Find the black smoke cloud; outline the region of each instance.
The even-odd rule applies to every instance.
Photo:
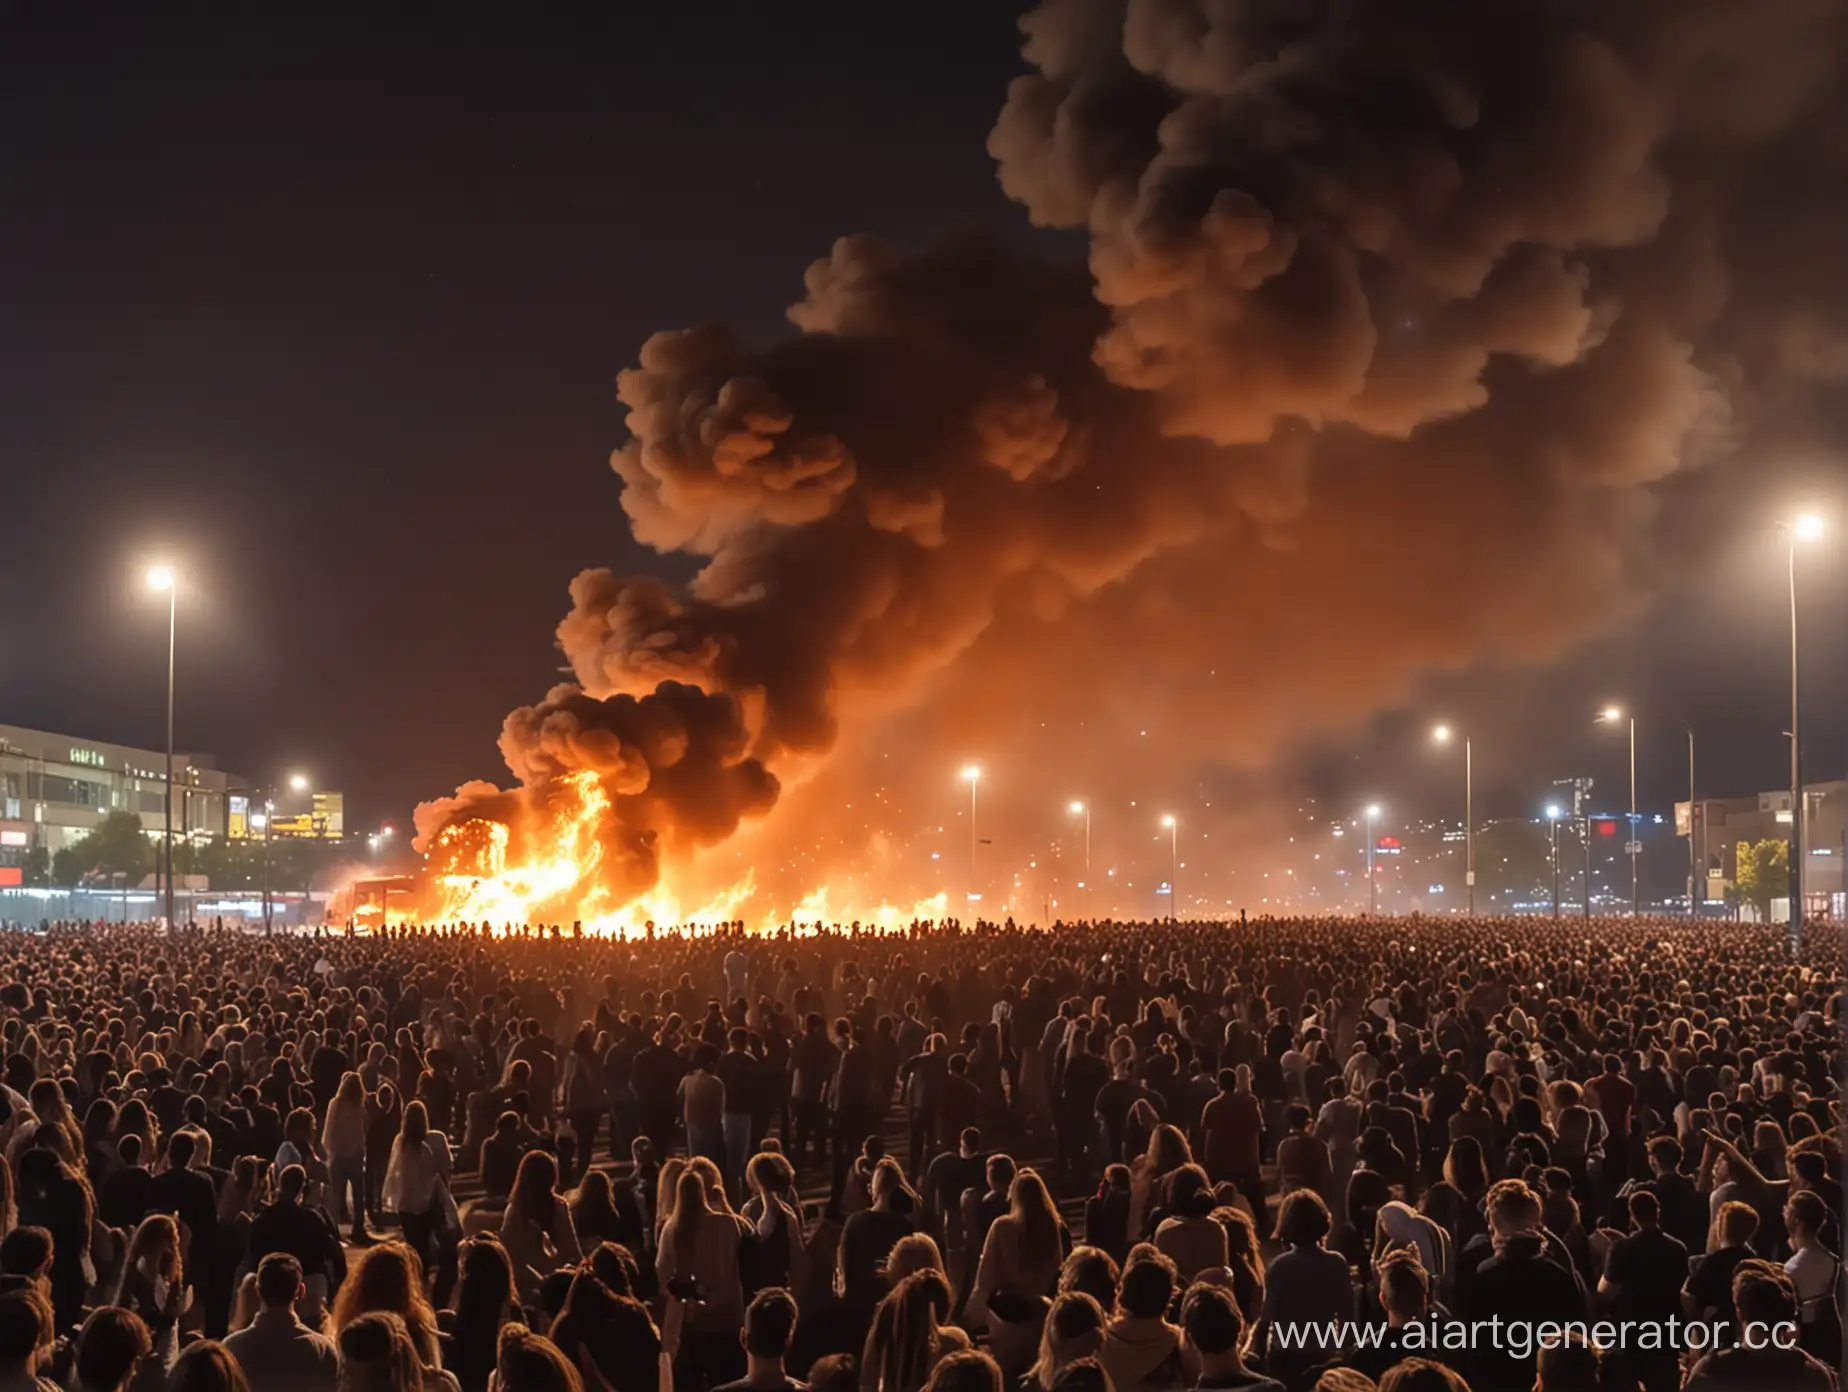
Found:
[[[1770,401],[1785,432],[1848,372],[1843,300],[1842,6],[1827,0],[1353,4],[1324,0],[1049,0],[1022,20],[1031,72],[1014,82],[989,142],[1003,186],[1035,222],[1088,237],[1086,268],[1033,263],[968,239],[909,253],[850,237],[809,270],[790,339],[755,350],[718,325],[656,335],[618,384],[632,437],[612,458],[636,538],[705,559],[689,588],[584,571],[557,636],[579,685],[511,718],[502,748],[526,791],[613,757],[599,740],[537,733],[611,702],[723,701],[727,719],[686,723],[691,776],[671,779],[639,740],[616,736],[628,810],[611,836],[669,844],[684,823],[706,844],[771,804],[777,770],[828,791],[804,804],[801,835],[879,758],[888,788],[937,782],[952,751],[987,743],[1062,762],[1095,789],[1164,777],[1200,761],[1260,762],[1285,741],[1358,719],[1437,669],[1549,659],[1638,612],[1691,542],[1665,522],[1684,489],[1733,490]],[[506,795],[478,789],[425,819],[501,818]],[[1128,751],[1098,732],[1154,711],[1166,738]],[[1804,214],[1780,244],[1778,208]],[[626,885],[650,872],[625,852]]]

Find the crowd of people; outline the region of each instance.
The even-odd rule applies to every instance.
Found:
[[[1781,929],[1671,919],[1287,919],[1239,922],[917,925],[908,933],[664,931],[628,941],[470,925],[270,936],[225,926],[52,924],[0,935],[0,1392],[703,1392],[1118,1392],[1186,1388],[1279,1392],[1686,1392],[1768,1386],[1834,1389],[1843,1313],[1839,933],[1813,924],[1794,962]]]

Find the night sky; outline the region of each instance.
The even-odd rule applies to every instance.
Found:
[[[551,643],[571,576],[587,565],[688,575],[631,541],[607,458],[624,434],[613,381],[651,331],[722,317],[754,343],[778,335],[806,265],[843,233],[872,232],[908,247],[965,226],[1050,257],[1081,258],[1081,240],[1036,230],[999,188],[983,144],[1020,59],[1012,5],[619,3],[571,19],[561,7],[442,8],[363,22],[303,12],[108,5],[15,8],[0,37],[0,169],[7,205],[0,236],[0,721],[153,747],[162,736],[163,614],[140,580],[156,557],[182,569],[179,742],[258,780],[298,769],[347,792],[350,826],[407,816],[412,804],[471,777],[504,778],[493,743],[505,711],[542,693],[561,662]],[[1544,673],[1490,669],[1436,680],[1413,706],[1276,756],[1276,768],[1335,798],[1390,795],[1453,816],[1453,771],[1423,743],[1432,717],[1478,731],[1479,806],[1490,814],[1532,811],[1551,779],[1588,771],[1613,793],[1622,781],[1621,739],[1592,727],[1592,711],[1614,699],[1641,711],[1644,804],[1663,807],[1683,786],[1680,721],[1693,720],[1702,743],[1702,794],[1747,793],[1783,783],[1788,670],[1783,554],[1769,526],[1799,498],[1834,510],[1837,539],[1806,560],[1806,757],[1811,778],[1841,777],[1848,762],[1848,510],[1840,458],[1764,460],[1755,505],[1724,529],[1690,528],[1704,552],[1646,620]],[[1390,577],[1352,599],[1394,623]]]

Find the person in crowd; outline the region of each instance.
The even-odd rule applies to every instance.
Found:
[[[425,1382],[453,1383],[453,1378],[443,1379],[438,1322],[427,1295],[421,1263],[408,1244],[387,1241],[362,1250],[336,1295],[331,1312],[330,1331],[337,1341],[346,1327],[361,1316],[378,1313],[395,1316],[410,1338],[420,1366],[426,1370]]]
[[[486,1392],[498,1358],[498,1332],[502,1325],[521,1317],[511,1260],[497,1238],[491,1234],[477,1234],[461,1243],[458,1255],[458,1272],[453,1319],[443,1339],[443,1367],[454,1374],[463,1392]]]
[[[1277,1333],[1279,1323],[1287,1322],[1299,1327],[1316,1323],[1333,1328],[1353,1318],[1355,1301],[1346,1261],[1325,1245],[1331,1226],[1330,1211],[1314,1191],[1299,1190],[1283,1196],[1278,1212],[1274,1239],[1283,1249],[1265,1271],[1263,1307],[1253,1346],[1266,1351],[1266,1369],[1288,1382],[1337,1351],[1286,1346]]]
[[[895,1244],[915,1232],[919,1203],[897,1162],[887,1156],[876,1165],[870,1188],[871,1207],[850,1216],[843,1227],[838,1252],[837,1291],[847,1306],[861,1316],[869,1316],[886,1292],[885,1263]]]
[[[72,1392],[161,1392],[178,1354],[177,1340],[171,1340],[158,1351],[146,1325],[133,1313],[118,1306],[100,1306],[87,1316],[76,1341],[70,1379]]]
[[[1834,1392],[1839,1384],[1834,1370],[1786,1338],[1773,1337],[1774,1331],[1790,1329],[1799,1320],[1799,1306],[1794,1285],[1787,1273],[1771,1263],[1755,1258],[1740,1263],[1733,1277],[1733,1305],[1741,1327],[1755,1327],[1767,1336],[1718,1348],[1695,1361],[1683,1381],[1683,1392],[1742,1392],[1773,1387],[1804,1392]]]
[[[986,1325],[994,1358],[1012,1376],[1024,1375],[1036,1355],[1049,1298],[1072,1242],[1043,1179],[1031,1168],[1016,1172],[1010,1189],[1008,1210],[994,1221],[985,1238],[967,1306],[967,1319],[979,1329]]]
[[[339,1392],[457,1392],[454,1377],[421,1361],[416,1340],[403,1319],[391,1311],[373,1311],[358,1315],[338,1330],[337,1341],[339,1356]]]
[[[1102,1345],[1097,1356],[1117,1392],[1134,1392],[1179,1387],[1183,1383],[1180,1328],[1166,1318],[1180,1288],[1178,1271],[1173,1260],[1145,1243],[1132,1251],[1122,1273],[1116,1297],[1116,1313],[1106,1324]]]
[[[278,1392],[333,1392],[338,1378],[338,1355],[333,1341],[304,1325],[296,1314],[296,1305],[306,1292],[300,1263],[286,1253],[271,1253],[259,1265],[254,1279],[260,1308],[250,1325],[228,1335],[223,1343],[253,1387]]]
[[[536,1335],[523,1324],[514,1323],[501,1327],[494,1386],[507,1392],[582,1392],[582,1381],[577,1368],[549,1339]]]
[[[59,1392],[56,1383],[39,1375],[40,1366],[48,1366],[54,1343],[53,1307],[43,1291],[35,1287],[0,1291],[0,1392]]]
[[[167,1381],[168,1392],[253,1392],[251,1385],[237,1362],[221,1342],[202,1339],[184,1349],[174,1364]]]
[[[558,1172],[556,1159],[547,1151],[535,1149],[524,1154],[499,1230],[500,1240],[512,1261],[522,1301],[530,1304],[536,1297],[539,1283],[554,1270],[575,1264],[582,1255],[568,1200],[557,1192]]]
[[[1186,1352],[1197,1371],[1196,1389],[1235,1389],[1239,1392],[1285,1392],[1285,1384],[1275,1377],[1256,1373],[1247,1367],[1244,1360],[1246,1326],[1231,1293],[1220,1287],[1202,1283],[1190,1288],[1182,1305],[1181,1322]]]
[[[951,1292],[947,1277],[937,1268],[924,1268],[896,1280],[872,1317],[860,1363],[860,1389],[866,1392],[920,1392],[932,1368],[941,1358],[971,1347],[967,1335],[949,1322]]]
[[[635,1297],[637,1267],[629,1251],[612,1244],[601,1244],[572,1277],[563,1303],[547,1334],[560,1349],[574,1352],[587,1387],[607,1387],[615,1392],[654,1392],[660,1375],[661,1336],[647,1307]]]
[[[1067,1366],[1080,1359],[1093,1359],[1101,1348],[1104,1335],[1105,1316],[1097,1301],[1084,1291],[1073,1290],[1060,1293],[1051,1303],[1043,1325],[1038,1356],[1026,1378],[1026,1384],[1043,1392],[1050,1392]]]
[[[724,1205],[722,1186],[715,1201],[702,1173],[689,1166],[678,1179],[672,1215],[660,1238],[655,1273],[665,1296],[667,1328],[678,1328],[677,1366],[685,1378],[711,1383],[733,1380],[742,1373],[743,1351],[737,1340],[744,1309],[740,1267],[740,1245],[749,1225]]]
[[[1741,1279],[1762,1311],[1789,1308],[1799,1350],[1592,1350],[1603,1392],[1812,1380],[1840,1342],[1841,1032],[1845,1017],[1829,935],[1806,931],[1797,954],[1753,925],[1640,916],[1567,923],[1496,915],[1371,921],[1280,916],[1248,923],[927,924],[889,935],[832,928],[776,935],[662,928],[629,940],[502,925],[410,925],[372,933],[245,934],[215,925],[47,924],[0,941],[0,1290],[49,1297],[54,1339],[29,1372],[80,1392],[162,1392],[182,1340],[238,1333],[178,1370],[211,1387],[237,1377],[245,1335],[290,1332],[258,1288],[266,1257],[297,1262],[296,1318],[313,1330],[331,1300],[349,1387],[450,1387],[464,1362],[471,1392],[499,1379],[499,1328],[526,1325],[518,1378],[656,1392],[663,1344],[682,1392],[749,1375],[747,1298],[786,1288],[797,1309],[786,1378],[917,1381],[917,1349],[933,1351],[925,1381],[988,1387],[998,1356],[1010,1380],[1089,1390],[1101,1379],[1167,1380],[1280,1378],[1300,1392],[1336,1374],[1277,1345],[1282,1322],[1350,1308],[1395,1341],[1373,1371],[1399,1392],[1528,1392],[1536,1381],[1562,1392],[1585,1372],[1476,1348],[1448,1369],[1402,1331],[1445,1319],[1706,1315],[1742,1328]],[[1254,1332],[1239,1367],[1207,1367],[1159,1293],[1163,1254],[1181,1263],[1168,1287],[1212,1282]],[[494,1246],[450,1310],[463,1229]],[[1094,1359],[1061,1341],[1076,1330],[1080,1295],[1104,1318]],[[367,1238],[403,1236],[387,1263],[341,1244],[334,1213]],[[818,1228],[800,1200],[796,1171],[833,1194]],[[704,1090],[700,1061],[724,1095],[716,1126],[685,1098]],[[910,1135],[919,1200],[885,1150]],[[991,1352],[957,1353],[961,1318]],[[606,1112],[615,1168],[595,1166]],[[1256,1233],[1278,1234],[1269,1270]]]
[[[369,1194],[366,1178],[366,1159],[369,1125],[368,1104],[370,1099],[360,1073],[350,1071],[343,1076],[328,1107],[321,1132],[321,1150],[328,1166],[332,1210],[336,1223],[351,1221],[351,1242],[358,1247],[369,1241],[366,1230],[366,1216]]]

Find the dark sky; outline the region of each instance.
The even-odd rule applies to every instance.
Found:
[[[805,266],[841,234],[866,230],[908,244],[969,224],[1024,245],[1036,236],[998,188],[983,143],[1018,59],[1014,6],[997,3],[612,5],[573,19],[561,7],[509,6],[470,21],[464,6],[363,22],[283,9],[39,5],[13,15],[0,42],[0,560],[0,721],[152,746],[161,736],[162,615],[140,584],[148,561],[170,556],[188,577],[181,618],[179,741],[259,780],[299,768],[346,792],[355,823],[391,817],[470,776],[502,776],[493,741],[505,711],[542,693],[559,661],[550,643],[570,576],[588,564],[633,570],[653,560],[629,540],[606,457],[623,432],[612,383],[650,331],[723,316],[757,339],[776,333]],[[1673,797],[1683,775],[1677,722],[1692,718],[1702,735],[1703,792],[1746,792],[1780,782],[1787,677],[1781,555],[1756,518],[1742,518],[1734,551],[1711,556],[1703,585],[1667,600],[1650,621],[1549,674],[1481,674],[1434,684],[1429,709],[1484,732],[1477,760],[1488,812],[1526,810],[1551,778],[1590,771],[1613,790],[1622,777],[1618,743],[1591,730],[1588,712],[1612,698],[1644,711],[1644,801]],[[1369,732],[1288,758],[1332,792],[1449,797],[1448,775],[1422,746],[1423,712],[1383,716]],[[1839,542],[1810,564],[1809,758],[1816,777],[1843,773],[1848,571]],[[1813,463],[1799,473],[1834,484],[1841,517],[1840,467]]]

